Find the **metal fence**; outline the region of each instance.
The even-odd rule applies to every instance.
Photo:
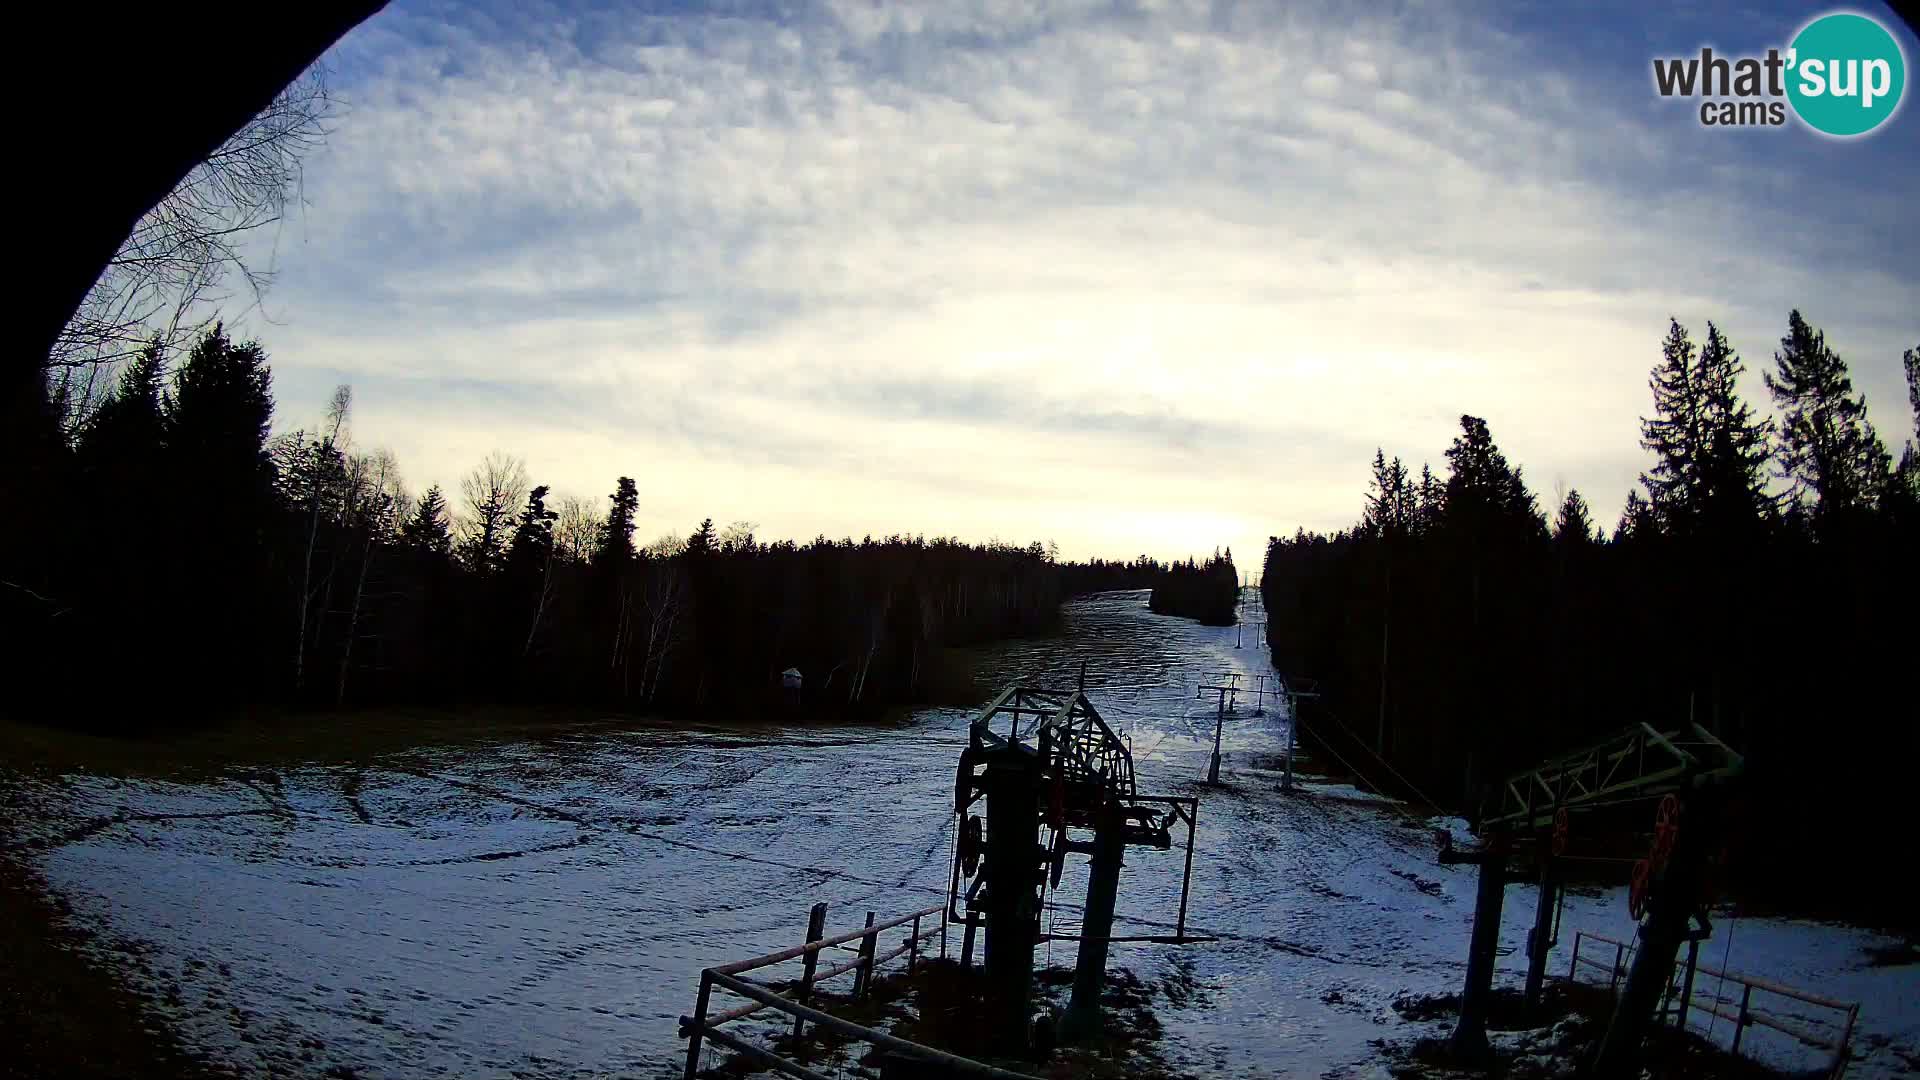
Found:
[[[1689,1011],[1698,1010],[1734,1023],[1730,1050],[1738,1055],[1747,1028],[1756,1025],[1786,1034],[1804,1045],[1833,1053],[1823,1075],[1836,1080],[1843,1074],[1848,1061],[1850,1041],[1860,1010],[1860,1003],[1838,1001],[1761,978],[1723,971],[1696,964],[1691,971],[1677,964],[1674,979],[1666,989],[1660,1012],[1661,1019],[1671,1018],[1675,1027],[1685,1028]],[[1635,946],[1598,934],[1576,931],[1567,981],[1575,981],[1583,967],[1608,971],[1609,989],[1616,995],[1630,963]],[[1838,1035],[1797,1023],[1774,1012],[1753,1008],[1755,991],[1834,1011]],[[1702,974],[1742,988],[1737,1010],[1716,993],[1703,996],[1698,978]],[[1595,943],[1601,947],[1582,957],[1583,942]],[[1611,959],[1594,959],[1594,952],[1605,958],[1611,945]]]
[[[923,931],[922,920],[941,918],[944,908],[938,905],[880,922],[868,911],[863,927],[830,935],[824,935],[826,904],[818,903],[810,911],[806,943],[703,970],[693,1015],[680,1017],[681,1034],[688,1039],[685,1080],[696,1078],[704,1040],[723,1046],[762,1065],[807,1080],[829,1080],[824,1074],[729,1032],[718,1030],[724,1024],[771,1008],[793,1017],[792,1039],[800,1040],[807,1024],[872,1045],[892,1055],[941,1070],[946,1074],[1002,1080],[1031,1080],[1035,1079],[941,1051],[836,1017],[808,1004],[817,983],[851,973],[855,976],[852,997],[863,998],[869,992],[874,973],[885,964],[904,955],[910,972],[918,961],[921,943],[938,935],[942,958],[947,954],[946,922]],[[784,996],[775,985],[743,978],[743,973],[799,959],[803,971],[787,987],[792,996]],[[823,971],[817,969],[821,951],[859,941],[856,958]],[[747,999],[747,1004],[716,1013],[709,1011],[715,988]],[[907,926],[903,942],[884,953],[878,952],[881,934]]]

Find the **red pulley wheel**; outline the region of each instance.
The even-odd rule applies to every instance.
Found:
[[[1645,914],[1651,871],[1651,867],[1648,860],[1642,859],[1635,862],[1632,871],[1629,898],[1629,912],[1634,920],[1639,921]]]

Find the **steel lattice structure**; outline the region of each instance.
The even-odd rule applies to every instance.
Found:
[[[1528,832],[1550,827],[1557,809],[1595,808],[1627,799],[1649,798],[1731,778],[1743,771],[1743,758],[1696,723],[1671,733],[1662,733],[1642,722],[1592,746],[1550,760],[1506,778],[1499,786],[1496,807],[1481,820],[1481,830]]]

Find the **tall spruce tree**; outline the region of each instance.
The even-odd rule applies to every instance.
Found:
[[[605,527],[602,531],[600,548],[594,561],[603,563],[632,561],[636,553],[633,540],[635,530],[638,501],[636,483],[632,478],[623,476],[618,478],[616,490],[610,497],[611,505]]]
[[[80,467],[90,474],[109,469],[116,472],[151,463],[163,448],[166,407],[166,357],[158,342],[148,344],[126,367],[116,388],[79,429],[76,448]]]
[[[1377,449],[1362,524],[1363,529],[1380,538],[1399,538],[1412,530],[1417,511],[1417,496],[1409,484],[1407,470],[1398,456],[1390,462],[1384,457],[1383,450]]]
[[[1722,529],[1761,518],[1773,505],[1764,490],[1764,468],[1769,452],[1771,423],[1759,420],[1738,394],[1737,379],[1743,368],[1731,345],[1710,321],[1705,342],[1697,348],[1677,320],[1673,320],[1649,382],[1655,398],[1655,417],[1641,419],[1642,446],[1656,455],[1654,468],[1641,476],[1654,514],[1665,530],[1678,534]]]
[[[447,502],[438,485],[432,485],[416,502],[413,512],[401,526],[400,536],[403,546],[419,553],[442,559],[450,557],[453,545]]]
[[[516,572],[527,573],[539,573],[546,565],[553,551],[553,523],[560,515],[546,507],[545,501],[550,489],[546,484],[533,487],[528,496],[526,505],[518,520],[506,557],[508,567]]]
[[[1904,351],[1903,363],[1912,415],[1912,433],[1902,457],[1901,469],[1911,480],[1920,481],[1920,346]]]
[[[1445,454],[1449,464],[1442,519],[1453,533],[1487,541],[1499,534],[1523,538],[1543,530],[1534,497],[1526,488],[1520,467],[1512,466],[1494,443],[1485,419],[1463,414],[1461,421],[1462,430]]]
[[[166,438],[169,452],[177,458],[184,472],[202,490],[215,489],[230,497],[242,492],[255,499],[265,495],[270,477],[267,442],[272,415],[271,376],[264,352],[256,342],[234,343],[218,324],[197,342],[177,374],[166,414]]]
[[[1649,539],[1658,534],[1659,524],[1651,505],[1641,497],[1639,490],[1629,490],[1624,508],[1613,535],[1614,543],[1627,541]]]
[[[1854,395],[1846,364],[1826,343],[1823,332],[1809,325],[1796,309],[1790,313],[1788,331],[1775,355],[1775,371],[1764,373],[1764,381],[1782,417],[1778,453],[1781,477],[1791,485],[1790,498],[1800,505],[1810,504],[1817,523],[1864,509],[1874,501],[1886,482],[1890,459],[1868,419],[1864,395]]]
[[[1586,501],[1576,489],[1570,489],[1560,505],[1552,533],[1555,542],[1562,545],[1584,546],[1597,542],[1599,537]]]

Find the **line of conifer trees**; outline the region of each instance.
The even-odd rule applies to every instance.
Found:
[[[719,710],[752,705],[856,715],[964,685],[964,674],[942,669],[941,648],[1049,629],[1067,584],[1077,590],[1164,571],[1158,564],[1061,564],[1051,548],[911,537],[761,542],[744,523],[723,530],[704,520],[685,538],[635,545],[642,494],[633,478],[621,477],[604,503],[557,498],[508,455],[491,455],[453,492],[405,493],[391,455],[352,449],[349,390],[341,387],[319,428],[270,435],[274,403],[266,353],[215,328],[176,365],[154,348],[127,366],[116,388],[77,430],[9,440],[28,466],[14,476],[16,496],[40,513],[15,519],[3,537],[0,612],[25,640],[11,650],[18,701],[39,719],[153,728],[235,704],[500,701],[589,702],[630,709]],[[800,694],[782,686],[787,668],[802,672]]]
[[[1742,834],[1752,857],[1735,861],[1776,897],[1912,921],[1885,846],[1904,834],[1915,734],[1916,617],[1920,593],[1920,348],[1904,354],[1914,429],[1897,466],[1872,426],[1843,360],[1796,310],[1764,379],[1776,415],[1764,418],[1736,389],[1743,366],[1731,342],[1710,322],[1701,342],[1673,321],[1650,377],[1654,408],[1640,428],[1651,462],[1611,533],[1597,526],[1582,494],[1568,490],[1547,520],[1519,467],[1500,452],[1484,420],[1464,415],[1440,476],[1377,452],[1363,516],[1351,530],[1270,540],[1263,579],[1275,665],[1283,672],[1320,680],[1325,709],[1307,708],[1306,725],[1377,748],[1410,782],[1451,808],[1471,812],[1489,779],[1641,720],[1665,731],[1693,719],[1746,755],[1750,774]],[[1865,880],[1888,884],[1883,892],[1835,887]]]
[[[1236,622],[1240,582],[1229,548],[1224,554],[1217,551],[1202,564],[1190,557],[1185,562],[1173,561],[1154,584],[1149,603],[1150,610],[1156,613],[1192,618],[1206,625],[1229,626]]]

